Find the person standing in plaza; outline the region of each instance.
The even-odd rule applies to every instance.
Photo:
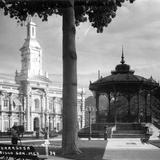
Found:
[[[107,124],[104,128],[104,140],[107,140],[108,136],[108,128]]]
[[[17,126],[15,124],[11,129],[11,143],[15,145],[17,145],[18,144],[19,136],[17,129]]]

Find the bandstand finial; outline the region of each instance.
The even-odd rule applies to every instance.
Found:
[[[122,46],[122,53],[121,60],[121,64],[124,64],[125,63],[124,58],[123,45]]]

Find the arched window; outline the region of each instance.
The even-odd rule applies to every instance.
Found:
[[[39,99],[35,99],[34,101],[35,105],[35,109],[39,109],[40,105]]]

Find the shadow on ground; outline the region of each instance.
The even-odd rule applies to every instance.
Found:
[[[81,154],[75,155],[68,155],[64,157],[67,158],[77,160],[101,160],[103,156],[105,149],[106,145],[106,141],[96,141],[98,140],[94,141],[95,140],[91,141],[79,141],[78,144],[79,147],[82,152]],[[61,156],[60,153],[58,156],[62,157]]]

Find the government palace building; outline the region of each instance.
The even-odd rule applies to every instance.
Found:
[[[0,131],[5,132],[9,130],[13,125],[23,125],[26,132],[27,131],[36,131],[48,127],[50,131],[56,130],[57,132],[61,131],[62,127],[62,87],[56,86],[53,81],[49,80],[48,74],[42,72],[42,49],[39,43],[36,38],[36,24],[30,20],[27,25],[27,37],[23,45],[20,49],[21,55],[21,68],[20,72],[16,71],[14,80],[8,80],[4,78],[0,78]],[[77,103],[78,119],[79,129],[84,127],[85,123],[85,94],[84,89],[78,87],[77,99]]]

